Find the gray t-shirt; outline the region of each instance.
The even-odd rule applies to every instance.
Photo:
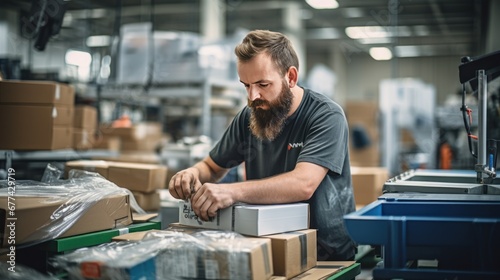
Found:
[[[231,168],[245,161],[246,176],[248,180],[265,178],[293,170],[297,162],[309,162],[323,166],[329,170],[312,197],[307,202],[310,206],[310,227],[318,230],[318,260],[345,260],[353,257],[356,251],[356,245],[349,236],[344,225],[342,216],[355,210],[354,198],[352,189],[348,145],[348,125],[342,108],[328,97],[305,88],[303,98],[296,112],[288,118],[280,135],[274,141],[262,141],[253,136],[249,128],[250,109],[246,107],[237,114],[221,139],[210,152],[211,157],[220,167]]]

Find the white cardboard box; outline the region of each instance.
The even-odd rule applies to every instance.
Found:
[[[234,231],[247,235],[255,236],[259,236],[279,233],[298,230],[309,229],[309,205],[306,203],[294,203],[292,204],[266,205],[243,205],[235,206],[234,213]]]
[[[218,211],[217,217],[210,221],[203,221],[194,213],[189,202],[179,201],[179,224],[201,228],[235,231],[242,234],[253,236],[259,236],[308,229],[309,227],[309,205],[305,203],[279,204],[273,205],[246,205],[237,204],[227,208]]]
[[[233,230],[233,206],[217,211],[217,216],[210,221],[204,221],[199,218],[193,210],[190,203],[183,200],[179,201],[179,224],[184,225],[202,228],[214,229],[223,230]]]

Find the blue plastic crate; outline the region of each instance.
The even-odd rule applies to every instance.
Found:
[[[380,276],[389,271],[406,272],[410,274],[397,275],[406,279],[426,279],[420,274],[413,278],[403,276],[413,275],[417,272],[423,272],[427,270],[408,269],[410,263],[420,260],[438,260],[437,270],[432,270],[433,274],[441,272],[451,272],[445,276],[475,274],[483,279],[500,279],[500,201],[477,202],[461,201],[392,201],[378,200],[353,213],[344,216],[344,220],[350,235],[358,244],[377,245],[382,245],[383,271],[378,272]],[[374,275],[378,274],[375,268]]]

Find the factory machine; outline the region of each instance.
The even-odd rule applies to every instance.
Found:
[[[496,134],[487,128],[498,129],[500,124],[488,125],[487,118],[488,84],[500,75],[500,51],[474,58],[464,57],[459,68],[459,78],[463,88],[463,94],[461,110],[468,139],[469,151],[476,160],[475,166],[469,170],[410,170],[387,180],[383,187],[384,194],[376,201],[357,211],[344,216],[345,223],[352,238],[358,243],[380,246],[382,260],[373,271],[373,279],[500,279],[500,181],[496,173],[497,151],[497,140],[493,139]],[[466,84],[477,94],[478,104],[478,124],[477,135],[473,135],[470,127],[471,119],[471,111],[465,104]],[[492,99],[496,104],[499,116],[498,97]]]

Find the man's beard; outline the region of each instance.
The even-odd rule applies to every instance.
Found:
[[[251,109],[250,122],[250,129],[253,135],[255,135],[258,139],[272,141],[280,134],[283,128],[292,104],[293,98],[293,94],[286,84],[283,80],[281,91],[279,97],[275,100],[270,102],[259,99],[252,101],[248,100],[248,105]],[[266,105],[270,108],[268,109],[257,108],[261,105]]]

